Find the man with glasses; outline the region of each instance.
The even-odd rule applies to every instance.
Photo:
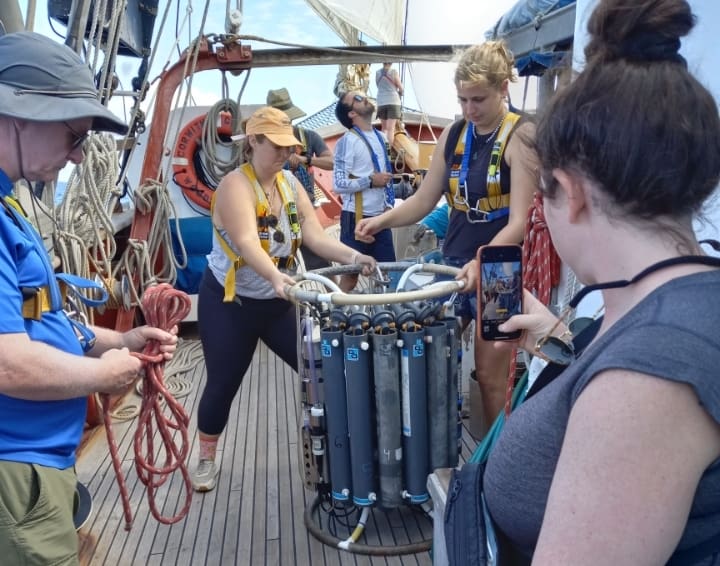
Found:
[[[129,352],[143,350],[148,340],[157,340],[167,359],[171,356],[178,338],[172,334],[155,328],[139,327],[122,334],[108,329],[84,326],[69,318],[63,308],[63,295],[40,237],[13,198],[14,183],[21,179],[31,182],[52,182],[68,161],[78,164],[83,160],[82,146],[89,130],[125,133],[128,127],[99,103],[90,68],[70,49],[39,34],[23,32],[0,36],[0,225],[0,292],[4,298],[0,319],[0,344],[3,354],[0,366],[0,553],[2,564],[77,564],[78,542],[73,517],[77,481],[73,465],[85,422],[87,396],[96,393],[123,393],[140,374],[143,363]],[[82,330],[82,341],[75,331]]]
[[[391,231],[386,229],[374,234],[374,242],[365,242],[355,239],[355,225],[363,219],[380,215],[394,204],[391,167],[385,135],[373,127],[372,122],[375,107],[367,97],[361,93],[354,91],[341,94],[336,104],[335,113],[338,121],[349,130],[338,142],[335,148],[334,169],[334,189],[343,199],[341,218],[341,241],[347,245],[382,262],[396,261]],[[357,275],[344,275],[341,279],[340,286],[343,291],[350,292],[357,283]]]

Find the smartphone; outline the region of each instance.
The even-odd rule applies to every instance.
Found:
[[[485,340],[506,340],[520,338],[521,330],[509,333],[499,331],[498,326],[512,316],[522,313],[522,297],[523,293],[522,276],[522,248],[518,245],[488,245],[480,248],[477,253],[477,257],[479,269],[479,282],[477,292],[478,311],[476,325],[479,330],[479,335]]]

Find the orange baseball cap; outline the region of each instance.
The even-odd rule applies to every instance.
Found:
[[[245,123],[245,133],[231,137],[235,140],[241,140],[247,135],[254,135],[261,134],[265,136],[273,143],[278,146],[286,147],[302,145],[302,142],[295,137],[293,133],[293,129],[289,117],[282,111],[269,106],[258,108]]]

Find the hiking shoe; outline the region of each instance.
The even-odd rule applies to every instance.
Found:
[[[192,482],[194,490],[200,492],[204,492],[211,491],[216,486],[216,477],[219,471],[214,461],[210,460],[201,460],[192,476]]]

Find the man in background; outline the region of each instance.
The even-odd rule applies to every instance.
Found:
[[[315,188],[313,176],[313,168],[317,167],[326,170],[333,170],[333,154],[320,135],[314,131],[294,125],[293,130],[295,137],[304,143],[298,147],[295,153],[291,154],[285,167],[291,170],[303,184],[311,201],[316,207],[318,204],[315,194]],[[287,114],[291,121],[306,115],[301,109],[294,105],[286,88],[281,88],[276,90],[269,90],[267,96],[267,105],[281,110]]]
[[[363,218],[380,215],[394,204],[391,167],[385,136],[371,125],[375,108],[365,95],[356,90],[340,95],[336,105],[335,112],[338,121],[349,130],[339,139],[335,148],[334,189],[343,199],[341,218],[341,241],[361,253],[372,256],[379,262],[395,262],[395,253],[390,229],[382,230],[375,234],[372,243],[355,239],[355,225]],[[341,289],[345,292],[351,291],[357,283],[358,275],[343,275],[340,282]]]

